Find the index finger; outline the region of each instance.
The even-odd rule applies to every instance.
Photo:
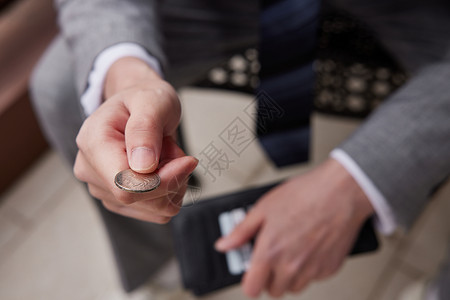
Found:
[[[260,294],[268,284],[271,275],[272,267],[269,250],[266,245],[264,230],[261,230],[258,234],[253,251],[251,259],[250,266],[248,270],[244,275],[242,282],[242,287],[246,295],[250,297],[258,297]]]

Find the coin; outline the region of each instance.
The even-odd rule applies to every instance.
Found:
[[[135,172],[130,169],[126,169],[116,174],[115,179],[115,183],[117,187],[128,192],[137,193],[143,193],[148,192],[154,190],[159,186],[161,181],[159,175],[155,173],[147,174],[143,174]]]

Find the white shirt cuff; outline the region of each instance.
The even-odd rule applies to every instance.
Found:
[[[81,97],[81,102],[85,115],[88,116],[94,112],[102,103],[102,95],[105,78],[108,71],[114,62],[123,57],[135,57],[140,59],[147,63],[152,69],[162,76],[161,68],[158,60],[150,55],[144,48],[137,44],[133,43],[120,43],[107,48],[100,53],[94,61],[93,68],[88,77],[88,87]]]
[[[373,206],[376,213],[374,219],[376,228],[384,235],[390,235],[397,229],[397,223],[390,207],[385,198],[370,179],[349,155],[341,149],[336,148],[330,153],[330,157],[338,161],[352,176],[364,192]]]

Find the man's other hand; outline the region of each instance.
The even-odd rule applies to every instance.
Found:
[[[279,297],[288,292],[300,292],[312,281],[325,278],[335,273],[339,268],[352,247],[362,224],[373,212],[372,206],[358,185],[342,166],[336,160],[330,159],[308,173],[295,177],[276,187],[263,196],[250,211],[244,221],[236,227],[232,233],[216,242],[216,249],[223,252],[239,247],[254,237],[256,238],[249,269],[244,276],[242,283],[244,293],[251,297],[257,297],[263,290],[267,290],[272,297]]]

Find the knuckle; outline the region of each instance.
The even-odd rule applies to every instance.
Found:
[[[328,269],[326,269],[322,271],[320,275],[320,279],[324,279],[329,277],[336,273],[336,270]]]
[[[263,263],[269,264],[273,264],[276,260],[277,255],[273,252],[275,251],[271,251],[269,252],[263,253],[260,258],[260,261]]]
[[[290,263],[285,264],[283,272],[290,278],[294,276],[298,273],[299,270],[298,263],[294,262],[290,262]]]
[[[173,197],[170,200],[169,198],[170,204],[170,206],[175,206],[178,210],[183,206],[184,194],[184,193],[182,194],[178,194]]]
[[[78,148],[78,149],[82,149],[86,143],[85,144],[86,136],[86,127],[89,123],[89,117],[83,124],[80,129],[75,139],[76,144]]]
[[[320,267],[318,266],[313,266],[309,268],[308,268],[305,273],[305,276],[308,280],[309,283],[312,280],[317,279],[320,273]]]
[[[163,225],[163,224],[167,224],[171,219],[171,217],[161,216],[157,216],[159,217],[154,218],[152,222]]]
[[[129,193],[127,193],[120,191],[116,191],[118,192],[114,192],[114,196],[116,200],[120,203],[124,205],[129,205],[133,203],[134,203],[134,201],[132,197],[131,197]]]
[[[181,104],[180,104],[178,96],[175,90],[171,84],[166,81],[162,80],[158,85],[158,88],[155,89],[155,93],[158,99],[159,98],[164,98],[166,102],[168,100],[172,110],[173,110],[173,113],[179,114],[181,111]]]
[[[159,82],[158,89],[159,87],[159,92],[157,91],[158,95],[160,93],[165,93],[167,96],[172,97],[177,97],[176,91],[175,90],[170,83],[164,80],[163,80]]]
[[[302,284],[298,284],[293,288],[291,290],[292,292],[297,293],[301,291],[305,288],[305,284],[301,283]]]
[[[156,212],[157,213],[170,217],[172,217],[178,214],[180,210],[180,207],[178,207],[173,203],[172,202],[173,200],[166,196],[164,196],[156,201],[152,201],[151,204],[152,210]]]
[[[75,138],[75,143],[80,152],[86,153],[90,153],[93,148],[98,144],[98,141],[102,140],[99,135],[102,135],[103,139],[105,135],[101,128],[92,121],[89,116],[84,122]]]
[[[161,196],[161,197],[151,200],[147,201],[148,205],[149,203],[149,207],[152,211],[159,212],[165,210],[167,206],[167,202],[170,201],[167,197],[168,196]]]
[[[178,191],[186,185],[188,184],[184,181],[180,179],[180,176],[172,176],[174,177],[170,178],[167,184],[168,193],[170,196],[170,194],[174,195],[178,193]]]
[[[75,141],[78,149],[79,147],[79,150],[82,146],[83,142],[84,137],[83,139],[83,133],[82,135],[83,130],[81,128],[79,132],[77,135]]]
[[[90,195],[97,199],[101,199],[102,198],[100,194],[99,192],[98,194],[98,189],[94,188],[92,185],[88,184],[88,191]]]
[[[273,265],[274,264],[280,259],[282,252],[282,250],[278,243],[272,243],[271,247],[261,255],[261,260],[265,262]]]
[[[180,211],[180,207],[177,206],[173,204],[171,205],[169,205],[166,210],[168,216],[172,217],[176,216],[179,212]]]
[[[108,211],[116,213],[119,213],[119,207],[108,202],[109,201],[101,200],[102,204]]]
[[[283,291],[282,291],[277,288],[275,288],[271,287],[268,292],[269,292],[270,296],[274,298],[279,298],[283,295]]]
[[[306,277],[303,277],[295,283],[293,289],[292,287],[291,291],[297,293],[305,289],[309,283],[310,282],[310,278]]]
[[[268,252],[266,253],[262,253],[259,258],[259,261],[264,264],[271,265],[277,264],[276,263],[278,256],[278,255],[272,252]]]
[[[86,182],[83,179],[83,173],[81,169],[80,163],[78,163],[76,162],[73,167],[73,173],[76,178],[81,181]]]
[[[78,155],[72,169],[72,171],[74,175],[79,181],[83,182],[87,182],[88,180],[86,174],[86,170],[81,161]]]
[[[326,278],[331,276],[337,273],[340,268],[340,264],[333,264],[329,266],[324,268],[320,274],[322,278]]]

